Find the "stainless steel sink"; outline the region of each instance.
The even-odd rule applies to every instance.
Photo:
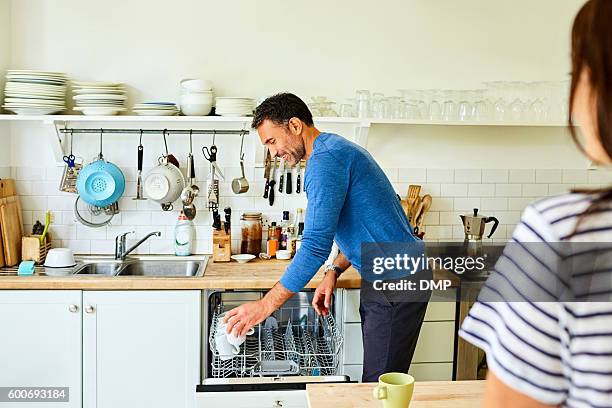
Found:
[[[112,276],[116,275],[125,264],[121,262],[87,262],[81,265],[76,267],[74,274],[83,275],[105,275]]]
[[[202,276],[206,265],[205,262],[199,261],[139,261],[137,262],[132,262],[127,264],[119,271],[118,276],[162,276],[171,277],[188,276],[186,277]]]
[[[180,277],[199,277],[203,276],[208,260],[206,256],[195,259],[178,259],[174,257],[157,257],[138,259],[126,259],[124,262],[116,260],[104,258],[100,259],[91,258],[83,259],[83,263],[78,265],[75,269],[74,275],[96,275],[119,276]]]

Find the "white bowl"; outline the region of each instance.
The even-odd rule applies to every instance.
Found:
[[[187,90],[197,92],[208,91],[212,90],[213,86],[212,81],[203,79],[183,79],[180,83],[181,87]]]
[[[249,254],[239,254],[235,255],[232,255],[231,258],[241,264],[246,263],[250,261],[255,258],[256,258],[255,255]]]
[[[52,248],[47,254],[44,266],[51,268],[67,268],[75,266],[76,264],[73,254],[71,249],[67,248]]]
[[[187,94],[182,94],[180,97],[180,105],[187,104],[213,104],[213,93],[189,93]]]
[[[204,116],[209,115],[212,109],[212,103],[210,104],[181,104],[181,111],[184,115],[189,116]]]
[[[276,258],[282,260],[287,260],[291,259],[291,251],[287,250],[277,250],[276,253]]]

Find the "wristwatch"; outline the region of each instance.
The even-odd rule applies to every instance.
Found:
[[[339,277],[343,272],[343,270],[339,267],[333,264],[330,264],[326,266],[324,270],[324,274],[327,274],[327,272],[332,271],[334,271],[335,272],[337,277]]]

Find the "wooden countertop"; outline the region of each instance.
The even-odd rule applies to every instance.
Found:
[[[413,396],[409,408],[418,408],[422,407],[435,408],[439,407],[468,408],[478,407],[483,396],[486,382],[482,380],[477,381],[444,381],[416,382]],[[373,398],[372,394],[375,383],[350,383],[344,384],[339,383],[335,384],[307,384],[307,393],[309,408],[325,408],[329,407],[340,408],[382,408],[381,402]]]
[[[257,259],[245,264],[240,264],[236,262],[214,263],[210,258],[203,277],[159,277],[137,276],[75,275],[63,276],[47,276],[43,275],[25,276],[8,275],[0,276],[0,290],[7,289],[62,290],[66,289],[89,290],[190,290],[213,289],[270,289],[280,278],[291,261],[275,260],[277,259],[265,260]],[[361,277],[357,271],[351,267],[340,276],[336,287],[352,289],[359,288],[361,283]],[[458,278],[452,273],[442,270],[436,270],[433,275],[435,280],[446,279],[451,280],[453,286],[458,286]],[[307,285],[306,288],[315,288],[323,278],[323,267]]]
[[[245,264],[239,264],[235,261],[224,263],[214,263],[210,259],[203,277],[157,277],[135,276],[106,276],[76,275],[56,277],[46,276],[0,276],[0,289],[51,289],[60,290],[65,289],[98,290],[146,290],[233,289],[270,289],[280,278],[291,261],[257,259]],[[353,268],[349,268],[338,280],[338,288],[359,288],[361,280],[359,273]],[[315,288],[320,282],[324,274],[321,269],[308,284],[307,288]]]

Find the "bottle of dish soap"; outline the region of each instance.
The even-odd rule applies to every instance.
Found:
[[[192,254],[193,248],[194,234],[195,236],[194,226],[193,222],[186,217],[182,210],[181,210],[175,229],[175,256],[188,256]]]

